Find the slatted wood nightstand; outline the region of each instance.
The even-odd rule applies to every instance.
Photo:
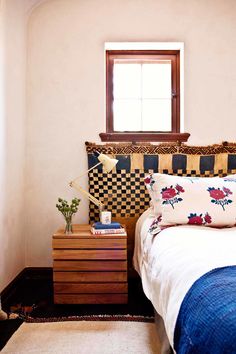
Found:
[[[53,250],[53,271],[54,293],[54,304],[109,304],[128,303],[127,264],[127,234],[121,236],[109,234],[107,235],[93,235],[90,231],[90,225],[73,225],[73,234],[69,235],[65,235],[63,229],[58,230],[53,236],[52,244]]]

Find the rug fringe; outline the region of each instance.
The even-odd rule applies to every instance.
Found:
[[[120,321],[141,322],[154,322],[154,317],[143,316],[135,315],[131,315],[127,314],[129,315],[99,315],[73,316],[63,317],[35,318],[28,316],[24,317],[24,321],[28,323],[34,323],[53,322],[76,321]]]

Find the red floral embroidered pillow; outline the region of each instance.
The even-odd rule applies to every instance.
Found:
[[[222,178],[216,177],[212,178],[204,177],[182,177],[156,173],[145,178],[145,183],[151,196],[153,202],[156,215],[161,215],[161,220],[160,225],[190,224],[221,227],[228,226],[234,226],[236,223],[236,175]]]
[[[160,215],[161,209],[160,211],[158,195],[156,191],[156,185],[154,189],[155,180],[155,176],[158,174],[152,174],[145,177],[144,182],[146,186],[149,193],[151,199],[150,204],[150,205],[153,209],[155,215]]]

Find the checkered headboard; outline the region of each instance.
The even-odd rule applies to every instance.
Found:
[[[144,210],[148,208],[150,198],[143,181],[146,174],[152,172],[156,172],[172,174],[183,176],[202,176],[206,177],[215,176],[224,176],[232,173],[236,173],[236,143],[224,143],[220,145],[202,146],[191,146],[175,144],[170,143],[157,145],[145,144],[134,145],[130,144],[114,144],[98,145],[91,143],[86,143],[86,147],[88,155],[88,162],[89,168],[99,162],[92,152],[96,150],[109,156],[120,160],[113,171],[109,174],[103,173],[101,165],[96,169],[91,170],[89,174],[89,190],[92,195],[98,199],[105,205],[106,209],[111,211],[114,218],[137,218]],[[98,220],[99,216],[97,207],[91,203],[90,206],[90,221]]]

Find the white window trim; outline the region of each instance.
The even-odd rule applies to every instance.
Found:
[[[180,50],[180,133],[184,133],[184,42],[105,42],[104,47],[104,54],[106,59],[106,51],[109,50]],[[106,60],[103,62],[106,63]]]

